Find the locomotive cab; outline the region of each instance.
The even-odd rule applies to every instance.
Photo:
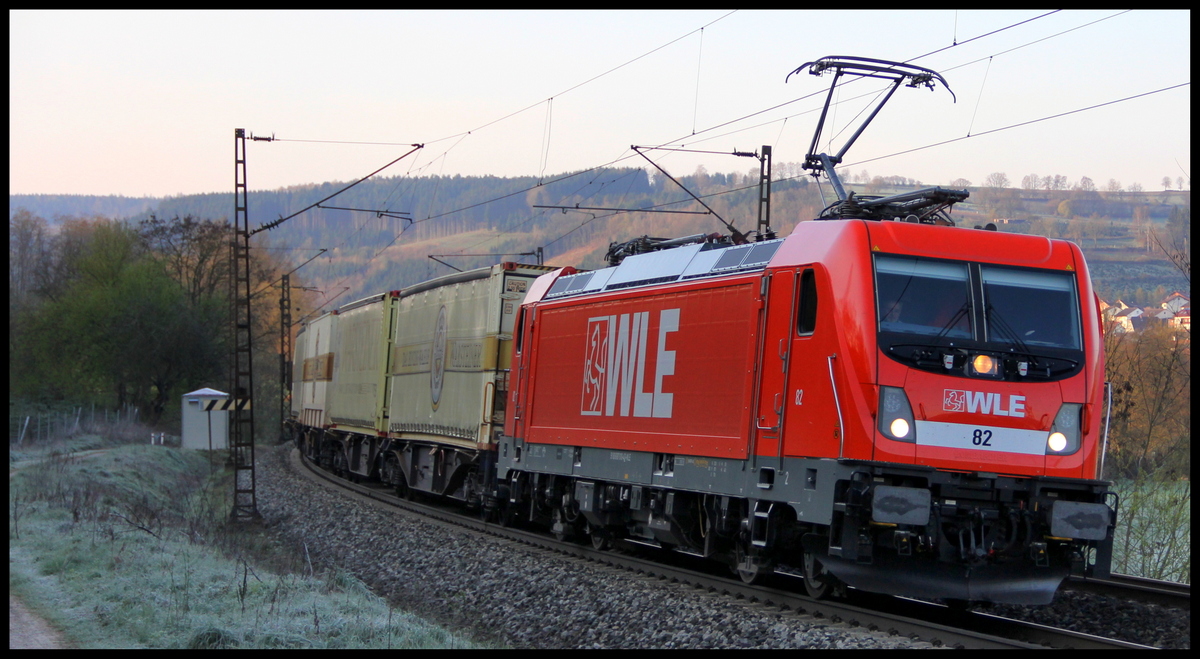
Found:
[[[1085,265],[1075,245],[1039,238],[907,223],[842,220],[818,229],[800,225],[794,233],[837,233],[826,237],[859,252],[828,261],[831,298],[816,326],[832,325],[830,388],[840,393],[834,423],[847,429],[835,456],[853,474],[836,476],[829,527],[805,535],[804,544],[834,576],[854,586],[896,594],[920,592],[937,597],[1022,603],[1049,603],[1060,581],[1072,570],[1100,576],[1107,573],[1116,499],[1096,477],[1099,456],[1103,360],[1098,315],[1081,301],[1093,298]],[[784,427],[788,455],[814,455],[812,444],[799,428]],[[789,381],[797,399],[811,394],[802,384],[819,380],[797,376]],[[798,261],[821,257],[796,251]],[[825,441],[824,456],[831,452],[832,438]]]

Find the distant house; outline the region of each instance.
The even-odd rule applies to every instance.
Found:
[[[1101,312],[1105,320],[1112,321],[1118,312],[1128,308],[1126,304],[1118,298],[1112,305],[1101,299],[1100,302]]]
[[[1175,314],[1185,307],[1190,307],[1190,298],[1178,291],[1176,291],[1164,298],[1161,304],[1162,309],[1168,309]]]
[[[1112,320],[1114,323],[1114,331],[1120,333],[1140,331],[1145,326],[1144,311],[1136,307],[1124,307],[1115,312],[1112,316]]]
[[[1167,324],[1174,329],[1186,331],[1190,332],[1190,307],[1185,307],[1175,313],[1173,317],[1167,321]]]
[[[1149,307],[1144,308],[1144,317],[1149,321],[1155,322],[1160,324],[1165,323],[1175,316],[1175,312],[1167,308]]]

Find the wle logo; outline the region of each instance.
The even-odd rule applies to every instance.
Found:
[[[645,391],[645,378],[650,311],[588,318],[586,340],[581,415],[613,416],[619,412],[619,416],[630,416],[632,402],[632,416],[639,417],[672,418],[673,394],[662,390],[663,378],[674,374],[675,350],[666,350],[667,334],[678,331],[680,309],[664,309],[659,312],[657,349],[654,358],[654,382],[652,392]]]
[[[945,389],[944,394],[943,410],[950,412],[964,412],[989,414],[1003,416],[1025,416],[1025,396],[1010,395],[1007,410],[1002,407],[1001,394],[985,392]]]

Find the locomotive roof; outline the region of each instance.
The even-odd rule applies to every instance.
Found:
[[[764,269],[784,240],[783,238],[732,246],[713,243],[694,244],[627,257],[615,267],[563,276],[557,279],[545,297],[548,300],[613,290],[725,275]]]

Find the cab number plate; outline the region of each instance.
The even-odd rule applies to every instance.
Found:
[[[977,425],[922,421],[915,421],[917,445],[926,446],[991,451],[1037,455],[1045,455],[1048,432]]]

